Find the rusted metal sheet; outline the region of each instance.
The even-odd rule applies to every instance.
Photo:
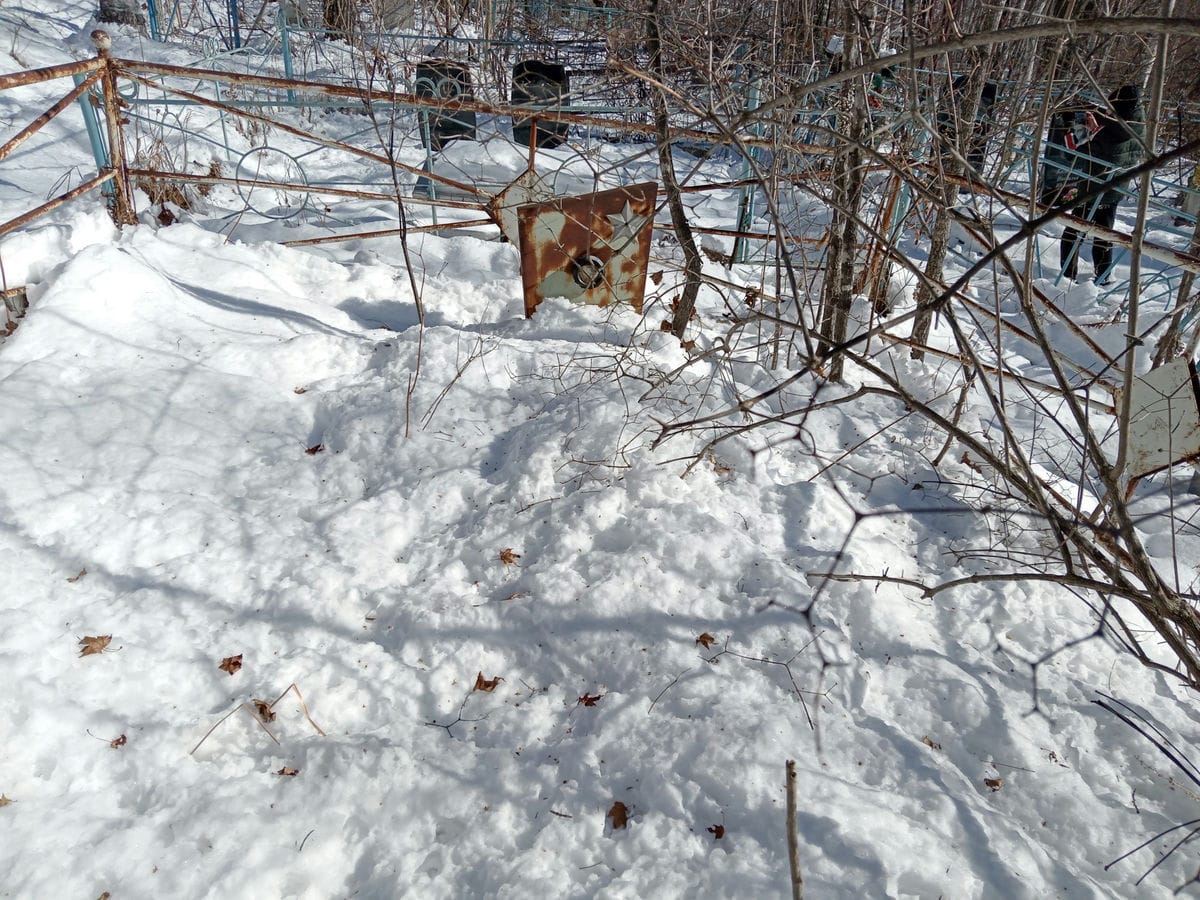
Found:
[[[13,319],[20,318],[24,316],[28,307],[28,302],[26,286],[22,285],[1,291],[0,298],[8,316]]]
[[[519,247],[520,243],[517,209],[522,206],[544,202],[552,198],[553,192],[541,176],[534,169],[530,168],[524,171],[510,184],[489,202],[487,209],[507,240]]]
[[[1127,471],[1132,479],[1166,468],[1175,463],[1200,458],[1200,383],[1195,362],[1181,358],[1161,366],[1134,380],[1130,393],[1130,415],[1128,442]]]
[[[648,182],[575,197],[565,197],[518,207],[517,212],[526,316],[530,317],[545,298],[560,297],[602,306],[617,302],[628,303],[641,313],[646,278],[653,217],[656,205],[657,183]]]

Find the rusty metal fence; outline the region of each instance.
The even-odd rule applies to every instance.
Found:
[[[380,79],[380,85],[364,87],[113,58],[106,34],[95,32],[96,59],[0,77],[0,90],[73,77],[76,83],[61,99],[0,147],[0,162],[73,104],[81,110],[99,170],[97,176],[2,225],[0,235],[21,227],[63,204],[100,187],[117,224],[135,222],[135,188],[141,187],[152,202],[160,203],[184,196],[184,189],[230,188],[251,209],[267,218],[288,219],[303,210],[326,211],[338,200],[373,201],[435,210],[429,231],[500,223],[501,205],[531,198],[510,190],[513,179],[486,180],[475,173],[453,173],[444,146],[456,137],[453,129],[470,116],[472,138],[485,131],[488,120],[524,127],[529,138],[527,169],[539,158],[555,165],[555,155],[541,138],[576,131],[583,156],[598,137],[617,135],[643,144],[630,145],[630,159],[643,158],[654,126],[630,119],[628,108],[527,100],[521,103],[474,100],[468,93],[448,97],[438,84]],[[283,135],[312,152],[343,154],[346,178],[318,183],[307,178],[294,154],[269,145],[267,135]],[[673,128],[674,138],[711,147],[721,136],[703,128]],[[685,185],[685,192],[753,189],[755,180],[749,179]],[[210,142],[209,160],[182,159],[172,144]],[[713,232],[769,242],[775,234],[732,229],[708,229]],[[330,235],[329,240],[381,236],[407,228]],[[331,138],[330,118],[336,117],[350,134]],[[748,135],[746,143],[766,144],[765,140]],[[220,142],[205,136],[210,132],[221,133]],[[327,115],[320,128],[310,123]]]
[[[398,72],[383,66],[360,79],[366,86],[112,58],[106,33],[95,32],[96,58],[0,77],[0,91],[72,78],[64,94],[0,147],[0,163],[32,140],[47,123],[75,105],[81,112],[99,172],[0,226],[0,237],[98,189],[118,225],[136,222],[136,191],[140,188],[164,222],[197,198],[229,200],[227,216],[258,215],[262,220],[287,223],[307,217],[324,233],[281,241],[304,245],[461,229],[489,229],[517,241],[516,208],[567,193],[552,172],[578,158],[594,181],[573,193],[637,183],[653,173],[654,124],[631,108],[575,104],[570,95],[526,95],[521,102],[475,99],[452,64]],[[820,271],[826,237],[821,219],[791,218],[775,204],[769,215],[756,215],[755,204],[767,191],[818,194],[830,149],[814,138],[833,126],[819,124],[823,113],[799,111],[785,130],[769,121],[738,135],[734,159],[746,159],[738,179],[683,178],[683,193],[733,192],[740,197],[737,218],[726,227],[693,227],[733,251],[715,250],[728,263],[777,263],[784,256],[806,271]],[[891,150],[878,152],[871,167],[872,197],[862,212],[864,236],[854,290],[878,302],[888,291],[888,275],[905,228],[920,227],[922,163]],[[503,153],[524,155],[520,164],[498,175],[454,167],[455,146],[488,141],[490,133]],[[701,159],[733,146],[729,135],[697,122],[671,125],[672,140]],[[628,147],[627,160],[602,172],[587,158],[592,146],[615,135]],[[1178,270],[1200,274],[1194,257],[1149,241],[1143,251]],[[309,178],[304,166],[310,157],[339,177]],[[1129,247],[1130,236],[1108,232],[1115,245]],[[274,135],[289,141],[288,150],[271,144]],[[17,297],[19,287],[3,284],[5,296]],[[772,168],[770,185],[760,175],[764,164]],[[513,140],[518,125],[525,128],[523,143]],[[1079,229],[1096,233],[1096,227],[1080,221]]]

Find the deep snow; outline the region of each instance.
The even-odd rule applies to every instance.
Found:
[[[253,237],[279,227],[250,221],[228,240],[220,217],[115,230],[94,197],[0,240],[8,284],[29,284],[30,313],[0,347],[0,742],[0,897],[228,897],[769,897],[788,893],[783,762],[798,760],[801,857],[809,897],[1013,898],[1167,896],[1195,870],[1184,850],[1135,887],[1155,858],[1150,848],[1107,870],[1104,866],[1154,833],[1195,817],[1198,795],[1150,744],[1094,702],[1102,691],[1125,699],[1186,744],[1197,724],[1190,697],[1100,639],[1079,644],[1040,667],[1036,711],[1030,661],[1095,628],[1086,606],[1043,585],[973,585],[929,601],[898,585],[821,580],[853,527],[839,572],[960,575],[958,548],[985,540],[986,525],[910,450],[931,439],[893,404],[873,398],[814,414],[807,427],[822,456],[800,441],[730,443],[681,478],[696,439],[649,445],[676,406],[614,368],[651,380],[687,360],[678,343],[629,312],[549,303],[524,320],[516,250],[480,236],[414,237],[428,318],[418,379],[416,314],[394,242],[293,250]],[[24,211],[69,167],[90,165],[79,122],[68,112],[34,161],[3,167],[0,220]],[[59,62],[91,27],[85,5],[41,4],[0,14],[27,22],[20,60],[0,49],[5,71]],[[672,395],[734,397],[721,367],[697,365]],[[238,704],[277,698],[289,685],[266,734]],[[852,473],[821,474],[842,448],[882,431],[859,451]],[[53,95],[29,91],[4,113],[20,126]],[[1194,545],[1159,549],[1195,578]],[[721,304],[709,296],[696,332],[720,328]],[[79,657],[79,639],[111,634],[105,653]],[[937,365],[904,361],[913,380],[937,380]],[[630,811],[623,830],[606,815],[618,800]],[[239,654],[243,666],[230,676],[218,664]],[[765,375],[744,365],[742,391]]]

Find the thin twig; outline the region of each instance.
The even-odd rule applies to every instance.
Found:
[[[311,717],[301,693],[296,683],[292,682],[268,707],[272,709],[289,691],[294,691],[299,700],[303,712],[310,725],[322,736],[327,736],[325,732],[319,727]]]
[[[652,701],[647,711],[648,716],[652,711],[654,706],[663,695],[672,687],[676,684],[682,676],[693,669],[695,667],[690,667],[680,673],[666,686],[660,691]]]
[[[218,720],[205,734],[197,744],[188,754],[193,755],[215,730],[231,716],[240,709],[245,710],[254,722],[279,746],[279,741],[261,720],[261,718],[243,701],[233,708]]]
[[[800,863],[799,846],[797,827],[796,774],[796,765],[794,760],[787,760],[786,766],[787,822],[787,835],[789,855],[789,867],[791,876],[793,900],[803,900],[803,881]]]

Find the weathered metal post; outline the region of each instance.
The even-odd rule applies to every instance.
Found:
[[[132,225],[137,223],[133,200],[127,175],[120,115],[120,98],[117,88],[115,66],[110,58],[111,36],[103,30],[95,30],[90,34],[99,58],[105,62],[102,76],[103,98],[109,148],[109,157],[113,180],[113,189],[110,199],[110,214],[117,225]]]
[[[147,0],[147,10],[150,34],[153,40],[159,42],[163,41],[163,37],[159,29],[157,14],[157,0]]]
[[[749,258],[748,242],[744,235],[750,231],[755,217],[755,201],[759,186],[753,182],[743,186],[738,208],[737,229],[740,234],[735,239],[731,255],[734,263],[746,263]],[[746,112],[753,112],[761,103],[759,80],[751,80],[748,86],[747,99],[744,108]],[[751,177],[755,170],[752,162],[757,160],[759,151],[752,147],[743,162],[742,179],[747,182],[751,182]],[[753,132],[756,136],[762,133],[761,123],[756,123]]]
[[[295,79],[289,29],[290,22],[288,13],[284,11],[281,4],[281,9],[277,20],[280,33],[285,78],[289,80]],[[296,92],[289,87],[286,93],[288,104],[295,104],[297,97]]]

